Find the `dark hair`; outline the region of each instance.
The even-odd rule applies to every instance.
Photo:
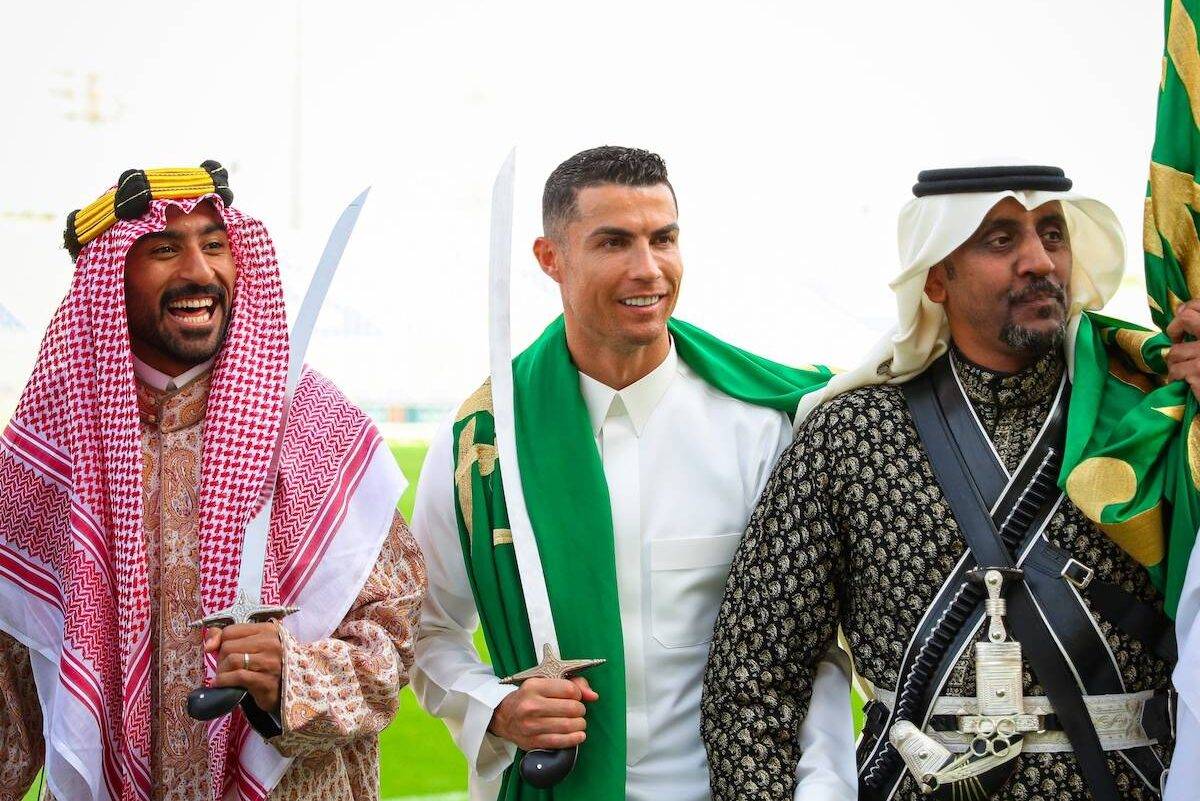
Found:
[[[556,232],[577,214],[577,195],[579,190],[592,186],[608,183],[639,187],[666,184],[675,199],[674,190],[669,181],[665,161],[657,154],[640,149],[606,145],[582,151],[562,162],[548,177],[543,191],[543,223],[545,234],[550,235]]]

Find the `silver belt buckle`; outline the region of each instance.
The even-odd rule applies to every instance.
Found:
[[[1073,558],[1069,558],[1060,572],[1060,576],[1069,582],[1079,590],[1085,590],[1090,584],[1094,576],[1094,570]]]

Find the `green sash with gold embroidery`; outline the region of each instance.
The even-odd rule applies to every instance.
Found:
[[[587,734],[575,770],[556,788],[541,791],[524,784],[512,767],[505,773],[501,800],[555,799],[610,801],[624,797],[626,758],[624,662],[611,515],[607,485],[579,384],[579,375],[567,350],[564,321],[560,316],[530,347],[514,359],[514,398],[518,452],[526,502],[537,541],[562,657],[604,657],[608,662],[589,671],[588,680],[601,699],[589,705]],[[496,675],[509,675],[537,665],[508,523],[500,465],[496,457],[490,383],[485,383],[457,412],[453,433],[457,518],[467,571]],[[832,374],[826,367],[791,368],[740,350],[687,323],[673,319],[669,325],[678,355],[701,378],[728,396],[793,415],[802,396],[825,385]]]
[[[1081,510],[1147,569],[1164,594],[1166,611],[1174,618],[1200,519],[1200,426],[1194,394],[1183,382],[1166,383],[1165,355],[1172,342],[1163,333],[1182,300],[1200,297],[1200,245],[1196,223],[1200,207],[1200,189],[1195,179],[1200,153],[1200,130],[1196,122],[1200,99],[1200,51],[1196,30],[1200,0],[1165,0],[1167,32],[1143,233],[1144,267],[1152,319],[1160,330],[1150,331],[1097,315],[1084,316],[1076,342],[1074,383],[1061,485]]]

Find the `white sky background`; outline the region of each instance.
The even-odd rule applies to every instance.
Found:
[[[214,157],[230,167],[237,206],[265,220],[276,239],[290,293],[297,297],[341,208],[366,184],[374,188],[334,285],[309,358],[358,400],[457,402],[486,375],[488,201],[495,172],[511,146],[519,147],[514,247],[515,341],[522,348],[558,310],[557,290],[537,269],[528,246],[540,231],[540,186],[553,166],[580,149],[609,142],[651,148],[665,156],[680,200],[685,279],[677,314],[743,346],[783,361],[851,366],[893,317],[887,278],[896,271],[895,220],[919,169],[1001,160],[1062,165],[1081,191],[1112,204],[1130,236],[1130,275],[1112,312],[1144,321],[1140,244],[1141,215],[1162,53],[1161,4],[1108,0],[924,0],[906,3],[686,2],[207,2],[40,3],[5,8],[6,46],[0,50],[0,176],[0,299],[29,331],[0,337],[0,411],[25,382],[39,337],[71,277],[59,234],[67,211],[92,201],[126,168],[194,163]]]

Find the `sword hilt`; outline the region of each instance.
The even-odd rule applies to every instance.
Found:
[[[548,789],[556,785],[567,777],[576,764],[579,748],[577,745],[569,748],[553,750],[538,749],[526,752],[520,761],[519,769],[522,779],[534,787],[540,789]]]
[[[578,745],[564,749],[536,749],[526,752],[519,763],[519,771],[522,779],[537,789],[547,789],[556,785],[567,777],[574,767],[578,758]],[[561,660],[552,645],[544,644],[542,661],[533,668],[501,679],[501,683],[518,685],[531,678],[568,679],[591,667],[604,663],[604,659]]]
[[[248,717],[265,715],[249,697],[247,689],[239,687],[199,687],[189,693],[186,706],[187,714],[196,720],[209,721],[230,713],[240,704]],[[259,604],[250,599],[244,590],[240,590],[232,606],[188,624],[192,629],[213,628],[223,629],[229,626],[247,623],[266,623],[278,620],[299,611],[299,607]],[[265,723],[262,728],[254,727],[260,731],[272,731],[275,727]]]
[[[202,721],[210,721],[228,714],[233,711],[247,694],[247,690],[240,687],[202,687],[192,690],[187,696],[187,714],[194,719]]]

